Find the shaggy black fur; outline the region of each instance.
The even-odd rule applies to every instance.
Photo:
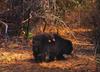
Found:
[[[40,34],[33,37],[33,48],[32,49],[34,57],[36,62],[47,61],[52,61],[56,58],[58,60],[62,60],[66,58],[63,56],[64,54],[69,55],[71,54],[73,50],[73,46],[71,41],[67,39],[62,38],[60,35],[56,34],[47,34],[43,33],[45,34]]]
[[[51,61],[55,59],[56,58],[57,60],[61,60],[66,58],[63,56],[64,54],[68,55],[72,55],[71,54],[73,50],[73,46],[71,41],[67,39],[62,38],[61,36],[57,34],[53,34],[52,37],[51,43],[49,44],[53,44],[50,46],[53,46],[49,48],[47,52],[49,57],[49,61]]]

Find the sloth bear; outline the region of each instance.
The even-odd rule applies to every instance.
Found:
[[[73,46],[71,41],[63,38],[59,35],[57,34],[49,34],[43,33],[45,34],[39,34],[33,37],[33,49],[32,47],[33,55],[34,57],[36,62],[40,62],[45,61],[49,62],[54,60],[56,58],[58,60],[62,60],[66,58],[63,56],[64,54],[69,55],[71,54],[73,50]]]

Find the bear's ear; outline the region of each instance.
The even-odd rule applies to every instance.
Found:
[[[55,42],[56,41],[55,38],[51,39]]]
[[[48,42],[51,43],[51,40],[49,38]]]

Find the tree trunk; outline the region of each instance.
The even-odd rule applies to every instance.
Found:
[[[95,32],[96,34],[95,33],[96,37],[95,35],[96,39],[95,42],[96,40],[96,55],[97,67],[97,72],[99,72],[100,70],[100,0],[96,0],[97,10],[97,19],[98,17],[96,24],[97,27],[96,28]]]

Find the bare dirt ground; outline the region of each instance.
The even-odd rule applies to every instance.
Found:
[[[33,59],[35,58],[32,56],[31,45],[31,41],[27,43],[28,42],[22,41],[22,42],[17,39],[15,41],[15,38],[11,40],[8,40],[6,43],[3,38],[2,40],[1,38],[0,43],[0,72],[96,72],[96,59],[94,55],[94,46],[89,43],[88,40],[88,38],[80,36],[79,35],[81,42],[82,40],[82,42],[87,44],[88,43],[88,45],[82,44],[84,45],[74,42],[73,40],[74,47],[75,49],[74,56],[69,56],[65,59],[67,60],[59,61],[55,61],[48,63],[44,62],[40,63],[35,63]]]

